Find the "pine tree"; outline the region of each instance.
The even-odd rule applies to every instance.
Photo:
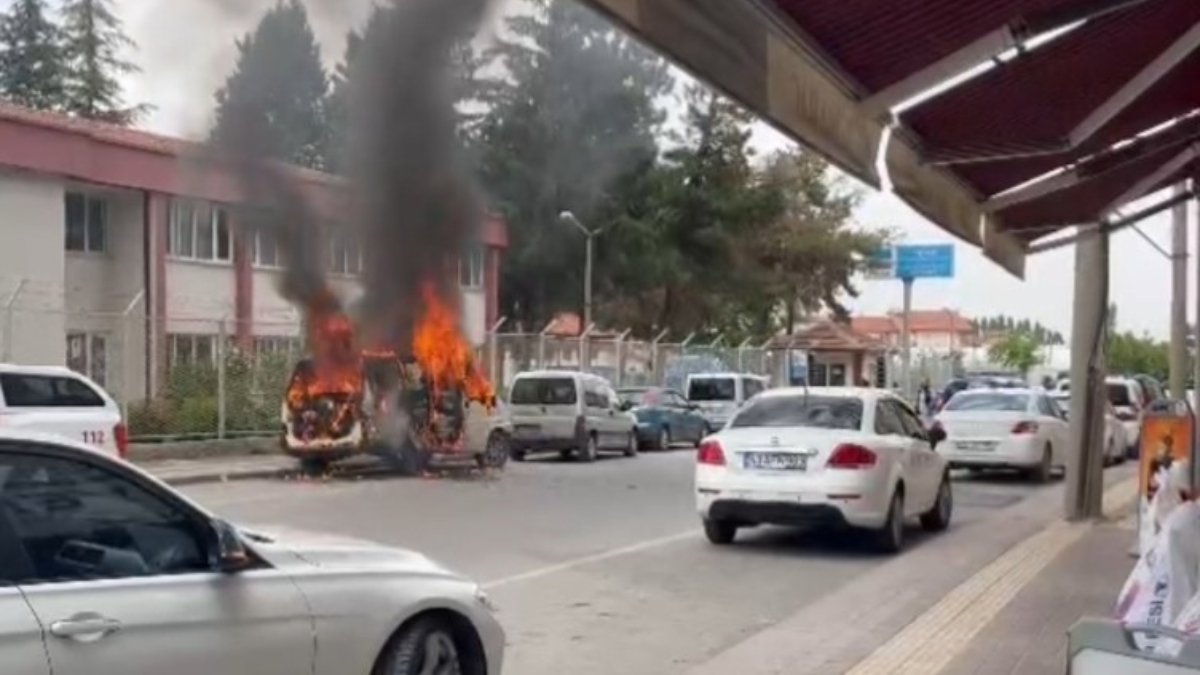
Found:
[[[137,65],[121,57],[120,50],[136,46],[124,32],[120,19],[114,12],[111,0],[66,0],[62,6],[64,43],[64,53],[67,66],[65,107],[67,111],[80,117],[124,125],[132,124],[150,108],[144,104],[128,107],[123,104],[120,76],[140,72]]]
[[[0,96],[13,103],[39,110],[60,110],[64,101],[64,83],[65,67],[61,30],[47,16],[48,9],[45,0],[17,0],[9,11],[0,16]]]
[[[320,51],[303,5],[297,0],[279,0],[262,18],[254,31],[237,42],[238,58],[235,68],[217,94],[216,124],[211,135],[216,143],[244,152],[268,156],[315,169],[323,169],[329,166],[327,102],[328,78],[321,61]]]

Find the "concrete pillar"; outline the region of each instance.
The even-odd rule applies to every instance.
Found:
[[[1071,345],[1071,368],[1070,443],[1066,465],[1064,516],[1069,520],[1098,518],[1102,515],[1103,465],[1103,420],[1106,368],[1104,349],[1107,316],[1109,273],[1108,234],[1095,234],[1080,239],[1076,244],[1074,294]]]
[[[1185,394],[1185,384],[1188,367],[1188,354],[1186,346],[1187,300],[1186,264],[1187,260],[1187,212],[1188,202],[1184,201],[1172,208],[1172,281],[1170,347],[1169,357],[1170,369],[1169,384],[1171,399],[1182,400]],[[1182,182],[1174,188],[1177,195],[1185,191],[1186,187]]]

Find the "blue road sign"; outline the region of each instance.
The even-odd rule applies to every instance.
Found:
[[[954,274],[954,247],[951,243],[943,245],[900,245],[895,248],[895,277],[903,279],[928,278],[952,278]]]
[[[895,278],[895,267],[896,263],[895,254],[895,248],[891,246],[885,246],[872,253],[866,260],[866,268],[865,273],[868,278],[875,279],[888,279]]]

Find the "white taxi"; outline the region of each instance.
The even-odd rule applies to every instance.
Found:
[[[715,544],[731,544],[739,528],[758,524],[846,526],[868,530],[880,549],[891,552],[901,549],[906,519],[916,517],[927,530],[942,530],[950,524],[952,495],[947,463],[934,449],[941,438],[941,431],[927,431],[909,405],[888,391],[863,388],[794,388],[765,391],[737,413],[722,431],[705,439],[698,450],[694,493],[707,538]]]
[[[0,428],[53,434],[91,446],[110,456],[125,458],[128,448],[128,434],[119,406],[104,389],[88,378],[64,367],[0,364]]]

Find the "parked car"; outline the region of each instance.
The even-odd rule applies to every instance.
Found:
[[[133,673],[294,675],[298,673],[499,673],[505,635],[479,585],[449,571],[419,553],[335,536],[239,528],[216,517],[141,470],[74,441],[2,427],[0,431],[0,552],[0,658],[5,674],[110,675]]]
[[[686,386],[687,401],[697,405],[707,421],[711,429],[721,429],[745,402],[767,389],[767,379],[756,375],[736,373],[717,373],[713,374],[692,374],[687,377]]]
[[[0,429],[12,429],[51,433],[92,446],[109,455],[124,458],[128,450],[128,434],[119,406],[105,390],[89,378],[63,367],[51,366],[23,366],[0,364]]]
[[[1166,398],[1166,394],[1161,383],[1153,377],[1145,374],[1139,374],[1131,377],[1137,382],[1141,389],[1143,395],[1142,406],[1144,410],[1157,401]]]
[[[1139,383],[1132,378],[1118,377],[1108,377],[1106,381],[1106,389],[1108,400],[1115,410],[1117,417],[1124,428],[1127,453],[1128,457],[1136,457],[1140,446],[1141,429],[1144,410],[1142,403],[1144,399],[1144,393]]]
[[[709,540],[715,544],[731,544],[739,528],[761,524],[847,526],[867,530],[879,548],[892,553],[902,548],[905,520],[916,516],[927,530],[945,530],[951,519],[952,495],[947,462],[935,450],[942,431],[926,432],[915,412],[902,399],[887,391],[864,388],[790,388],[766,391],[737,413],[723,430],[705,439],[699,449],[695,477],[697,508]]]
[[[560,371],[538,371],[517,374],[511,385],[509,407],[513,426],[512,457],[522,461],[529,452],[557,451],[565,458],[573,456],[580,461],[593,462],[600,451],[617,450],[631,457],[638,453],[638,420],[633,414],[623,409],[616,393],[605,378],[585,373]]]
[[[711,431],[706,420],[698,411],[698,406],[689,402],[679,393],[670,389],[654,387],[622,388],[617,392],[623,406],[636,416],[638,438],[643,447],[652,447],[660,450],[669,448],[674,442],[685,442],[696,445]]]
[[[1069,440],[1069,431],[1065,414],[1043,389],[1005,389],[971,390],[957,394],[935,418],[935,427],[944,430],[946,440],[939,452],[955,467],[992,468],[1015,468],[1024,471],[1032,478],[1040,482],[1047,480],[1054,468],[1064,466]]]
[[[1105,401],[1104,448],[1104,459],[1106,464],[1116,464],[1123,463],[1126,458],[1126,446],[1124,426],[1117,417],[1116,412],[1112,405]],[[1053,391],[1049,394],[1063,412],[1069,424],[1070,412],[1070,392]]]

